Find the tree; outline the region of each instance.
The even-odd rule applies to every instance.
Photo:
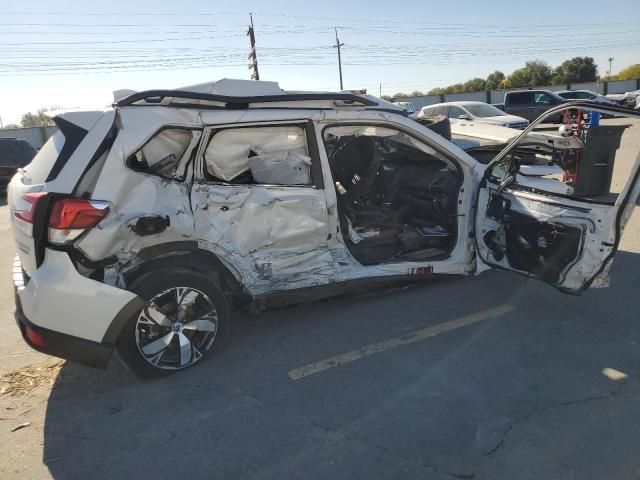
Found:
[[[640,64],[634,64],[620,71],[617,76],[617,80],[628,80],[640,78]]]
[[[565,61],[554,70],[553,79],[553,84],[562,84],[584,82],[592,82],[597,80],[597,67],[592,57],[575,57]]]
[[[506,77],[504,73],[500,71],[496,70],[487,77],[486,82],[486,89],[491,90],[497,89],[501,87]]]
[[[457,83],[459,84],[454,84],[447,87],[445,87],[445,93],[463,93],[464,91],[464,85],[461,83]]]
[[[3,129],[13,129],[20,128],[20,126],[16,124],[8,124],[4,126]]]
[[[33,127],[50,126],[54,126],[55,124],[51,118],[46,114],[47,109],[41,107],[35,114],[30,112],[23,115],[21,119],[21,127]]]
[[[415,90],[417,91],[413,91],[410,96],[415,97],[419,96],[423,96],[424,94],[423,92],[419,91]]]
[[[486,82],[484,79],[476,77],[467,81],[463,84],[463,92],[474,92],[484,90],[486,89]]]
[[[518,88],[530,86],[530,78],[527,72],[524,68],[514,70],[507,79],[507,86],[511,88]]]
[[[545,62],[541,60],[527,61],[524,67],[516,70],[509,76],[507,82],[509,87],[531,87],[547,85],[551,83],[552,77],[552,71],[550,66]]]
[[[392,96],[392,101],[399,101],[405,98],[409,97],[410,96],[406,93],[402,92],[398,92]]]

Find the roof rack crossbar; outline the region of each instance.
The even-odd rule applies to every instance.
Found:
[[[233,106],[246,108],[250,103],[266,103],[289,102],[323,100],[335,100],[347,102],[352,102],[364,106],[378,106],[376,102],[351,93],[309,93],[256,96],[238,97],[187,91],[175,90],[150,90],[135,93],[117,101],[112,105],[120,107],[127,106],[143,100],[148,103],[155,104],[159,103],[166,97],[199,100],[224,103],[229,107],[233,108]]]

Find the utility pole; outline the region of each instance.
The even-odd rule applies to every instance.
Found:
[[[614,59],[613,57],[609,57],[608,59],[609,63],[609,80],[611,79],[612,73],[612,63]]]
[[[382,83],[379,83],[379,96],[381,99],[382,95]]]
[[[250,21],[251,23],[248,29],[247,34],[250,39],[251,49],[250,53],[247,57],[253,62],[248,65],[249,69],[253,69],[253,73],[251,75],[251,79],[256,80],[260,79],[259,75],[257,57],[255,45],[255,38],[254,27],[252,15],[250,12]]]
[[[341,63],[341,48],[344,44],[345,43],[340,43],[338,38],[337,29],[338,28],[334,27],[336,38],[336,44],[333,48],[337,48],[338,56],[339,70],[340,84],[340,88],[341,92],[344,89],[343,86],[342,70]]]

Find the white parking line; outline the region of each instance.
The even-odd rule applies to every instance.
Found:
[[[436,335],[508,313],[514,311],[515,307],[508,305],[504,305],[472,314],[409,333],[328,358],[289,371],[288,375],[293,380],[299,380],[305,377],[369,356],[380,353],[408,344],[436,336]]]

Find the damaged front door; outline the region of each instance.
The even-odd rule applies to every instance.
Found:
[[[480,261],[487,265],[532,275],[571,293],[578,293],[591,286],[605,286],[611,261],[617,250],[623,228],[635,205],[640,189],[638,174],[640,163],[640,115],[619,109],[599,107],[590,102],[572,104],[552,109],[535,122],[497,156],[487,169],[481,182],[476,205],[475,240]],[[533,166],[560,166],[562,172],[543,176],[526,175]],[[544,130],[549,138],[546,145],[533,140],[534,132]],[[543,123],[559,113],[565,118],[560,126]]]
[[[332,256],[329,250],[329,219],[316,146],[310,123],[294,123],[248,124],[244,126],[224,126],[207,128],[196,166],[192,200],[196,231],[199,239],[212,251],[241,274],[244,286],[254,295],[281,290],[306,287],[325,284],[335,279]]]

